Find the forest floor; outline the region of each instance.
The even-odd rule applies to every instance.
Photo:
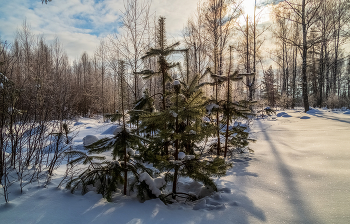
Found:
[[[135,197],[123,196],[118,193],[110,204],[102,196],[92,191],[83,196],[78,192],[73,194],[63,188],[58,189],[57,186],[65,170],[65,165],[61,166],[56,172],[51,184],[45,188],[37,184],[26,185],[23,195],[14,189],[10,195],[10,202],[5,204],[0,195],[0,223],[13,224],[28,223],[127,223],[131,224],[156,223],[279,223],[350,223],[350,111],[335,111],[319,109],[315,109],[305,113],[300,110],[293,110],[277,111],[276,115],[267,119],[254,120],[251,132],[253,137],[258,141],[250,146],[255,152],[251,155],[232,158],[233,167],[227,172],[227,176],[215,179],[220,191],[206,197],[193,204],[180,204],[164,205],[159,199],[149,200],[141,204]],[[109,128],[112,124],[101,123],[92,119],[80,119],[76,124],[79,133],[75,140],[76,145],[81,145],[84,136],[91,134],[101,137],[108,133]],[[195,185],[184,178],[179,186],[185,188],[190,188]]]

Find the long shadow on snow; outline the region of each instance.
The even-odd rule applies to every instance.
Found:
[[[232,159],[233,164],[233,168],[227,171],[227,175],[245,176],[249,176],[258,177],[258,174],[247,171],[247,166],[248,168],[250,164],[249,164],[252,159],[250,158],[234,158],[236,159]]]
[[[295,212],[299,217],[298,223],[319,223],[319,219],[318,221],[317,218],[310,215],[310,211],[306,209],[307,207],[303,200],[305,198],[298,189],[298,188],[297,184],[293,181],[293,176],[292,172],[288,169],[288,167],[283,160],[283,159],[279,153],[276,146],[273,144],[272,140],[269,136],[266,131],[263,131],[264,136],[267,142],[268,141],[270,145],[270,147],[272,152],[275,157],[275,159],[278,168],[282,174],[285,185],[287,188],[286,190],[288,191],[290,196],[289,198],[289,202],[293,207]],[[263,129],[262,122],[258,121],[260,128]]]
[[[334,116],[327,115],[321,112],[317,111],[318,112],[313,112],[313,110],[310,111],[306,113],[309,115],[310,115],[321,118],[328,119],[332,120],[346,123],[350,124],[350,118],[342,119],[340,119]]]
[[[224,201],[226,201],[227,206],[232,206],[235,208],[228,209],[219,214],[211,213],[215,216],[217,215],[221,216],[225,216],[234,223],[248,224],[252,222],[251,216],[261,222],[266,222],[266,217],[264,211],[256,206],[252,200],[248,197],[245,188],[245,183],[249,177],[258,177],[257,173],[247,171],[247,169],[250,165],[250,162],[255,161],[251,158],[236,158],[231,160],[233,163],[233,167],[226,172],[227,176],[234,176],[238,177],[235,181],[221,180],[219,178],[216,182],[219,188],[219,192],[221,191],[220,189],[232,189],[231,194],[221,193],[221,196]],[[198,223],[205,223],[209,220],[205,220],[205,219]]]

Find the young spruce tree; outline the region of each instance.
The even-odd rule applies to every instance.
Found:
[[[168,194],[164,194],[159,197],[166,202],[169,196],[173,199],[185,198],[195,200],[197,196],[188,194],[188,192],[178,192],[177,187],[178,177],[188,177],[201,182],[206,186],[210,187],[214,190],[217,189],[211,177],[214,176],[218,177],[226,174],[226,171],[231,165],[225,162],[223,158],[216,157],[212,158],[203,157],[199,152],[197,144],[204,139],[212,136],[215,132],[215,127],[209,123],[203,121],[206,112],[205,108],[206,100],[202,91],[197,85],[198,81],[198,75],[187,84],[176,79],[173,84],[174,91],[169,96],[171,103],[167,109],[162,111],[142,116],[141,117],[142,122],[141,126],[146,127],[149,125],[155,125],[157,134],[151,140],[148,149],[142,152],[142,157],[148,159],[159,172],[164,174],[166,182],[172,182],[172,191]],[[169,154],[165,153],[163,145],[164,140],[169,142]]]
[[[136,178],[136,182],[142,182],[138,181],[140,177],[140,172],[145,172],[152,175],[151,170],[146,168],[140,163],[138,158],[135,154],[136,149],[140,151],[143,146],[142,141],[148,141],[133,133],[130,129],[126,127],[125,112],[125,103],[126,97],[123,95],[126,89],[125,70],[125,66],[124,61],[119,61],[118,74],[119,78],[121,103],[121,113],[115,114],[110,115],[110,116],[114,122],[121,114],[122,118],[122,126],[116,129],[113,137],[104,138],[90,145],[86,146],[87,152],[76,151],[70,152],[70,155],[76,156],[78,157],[70,162],[72,164],[80,162],[88,165],[87,169],[77,177],[68,182],[67,187],[74,191],[80,186],[82,186],[82,194],[86,193],[88,189],[88,185],[95,185],[99,194],[100,192],[107,200],[111,200],[112,193],[116,191],[119,186],[123,183],[123,192],[125,196],[127,194],[128,176],[129,171]],[[95,156],[105,152],[110,150],[113,157],[112,161],[105,160],[104,156]],[[103,160],[103,162],[94,162],[97,160]],[[141,186],[148,187],[147,185],[143,185]]]

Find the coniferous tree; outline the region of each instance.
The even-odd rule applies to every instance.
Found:
[[[135,155],[135,149],[140,151],[143,146],[142,141],[148,141],[133,133],[130,129],[126,127],[125,110],[124,106],[126,101],[124,93],[126,87],[125,72],[125,65],[123,61],[119,61],[118,73],[120,86],[121,108],[121,113],[109,115],[113,120],[122,116],[122,126],[118,128],[114,131],[114,137],[110,137],[104,138],[90,145],[86,146],[88,154],[77,151],[75,151],[68,153],[72,156],[79,156],[70,162],[72,164],[83,162],[83,164],[89,164],[88,168],[76,178],[67,183],[67,187],[73,191],[82,185],[83,189],[82,193],[87,193],[87,186],[91,184],[97,185],[98,192],[100,193],[109,200],[111,200],[111,194],[117,189],[119,184],[123,183],[124,196],[127,194],[128,176],[128,172],[132,172],[137,181],[139,178],[139,170],[144,172],[151,173],[151,170],[147,169],[140,163],[138,161],[137,155]],[[93,162],[94,159],[105,160],[105,157],[94,156],[94,154],[100,154],[110,150],[113,157],[113,161],[104,161],[100,163]]]
[[[172,79],[169,73],[170,69],[178,66],[178,63],[169,63],[167,57],[174,53],[178,52],[182,52],[184,50],[176,50],[175,47],[181,43],[177,42],[169,46],[168,46],[166,41],[165,18],[161,16],[158,21],[157,44],[159,47],[155,49],[151,48],[142,59],[146,59],[152,57],[158,57],[159,71],[147,70],[140,71],[136,73],[142,75],[144,79],[148,79],[156,76],[161,74],[162,80],[162,94],[161,92],[162,100],[162,110],[166,110],[166,103],[168,96],[166,90],[166,86],[167,82],[172,80]],[[165,153],[168,154],[168,150],[167,150],[169,142],[165,141],[164,143]]]
[[[241,81],[245,77],[253,75],[255,73],[248,73],[240,74],[239,75],[237,71],[231,75],[229,69],[227,76],[219,76],[213,73],[209,67],[206,72],[210,74],[211,78],[215,81],[211,82],[204,82],[199,85],[202,86],[209,85],[213,86],[217,86],[227,83],[226,99],[222,100],[218,100],[218,98],[212,99],[208,101],[209,105],[207,107],[210,117],[214,112],[216,115],[216,119],[214,119],[216,124],[216,131],[217,141],[216,145],[212,145],[211,149],[212,148],[216,147],[216,155],[220,157],[222,150],[220,141],[222,133],[225,137],[224,157],[226,157],[228,144],[229,134],[229,126],[230,120],[234,118],[236,119],[239,117],[244,119],[248,119],[248,115],[252,115],[249,108],[255,102],[243,100],[239,102],[231,102],[230,91],[230,81]],[[223,113],[224,117],[224,120],[220,121],[219,113]],[[226,130],[223,134],[221,131],[222,127],[226,125]],[[245,135],[241,139],[246,139],[249,137]],[[234,132],[230,132],[230,136],[236,133]],[[234,146],[234,144],[229,144],[230,146]],[[240,128],[236,130],[240,132]]]
[[[161,172],[165,172],[165,181],[174,183],[171,194],[161,196],[162,200],[167,201],[167,196],[172,196],[172,200],[185,197],[194,201],[196,197],[185,192],[177,192],[177,181],[180,176],[189,177],[206,185],[211,187],[216,191],[216,187],[211,178],[213,176],[222,176],[231,165],[220,158],[209,159],[208,161],[204,160],[209,155],[204,153],[199,153],[199,148],[197,144],[206,138],[213,136],[216,130],[214,126],[210,123],[205,122],[203,119],[206,113],[205,106],[207,102],[201,89],[198,85],[199,76],[196,76],[188,83],[177,80],[174,81],[174,90],[169,97],[172,100],[170,106],[165,110],[151,114],[141,116],[142,121],[141,126],[146,127],[150,125],[154,125],[157,134],[151,140],[148,149],[141,153],[143,158],[148,160]],[[170,155],[164,151],[164,141],[168,141]]]
[[[149,94],[148,90],[147,88],[144,92],[142,97],[137,101],[136,102],[134,107],[130,112],[129,110],[130,118],[129,122],[133,124],[137,123],[136,124],[136,129],[138,133],[139,130],[139,124],[140,116],[143,114],[148,113],[152,113],[156,111],[155,105],[154,104],[154,100]]]
[[[250,115],[252,117],[251,109],[247,106],[251,107],[255,102],[252,102],[250,97],[250,101],[244,101],[244,100],[237,102],[232,102],[230,94],[231,92],[231,81],[235,81],[235,82],[243,80],[243,76],[250,76],[251,74],[245,75],[247,74],[238,74],[238,70],[231,75],[232,47],[230,45],[230,64],[226,79],[227,86],[227,90],[226,99],[222,101],[218,104],[221,106],[224,117],[223,123],[227,126],[224,134],[225,136],[225,140],[224,159],[227,155],[228,147],[232,147],[237,149],[238,147],[242,152],[244,148],[248,146],[249,141],[255,141],[249,138],[249,134],[246,130],[247,126],[238,125],[234,125],[230,131],[230,121],[239,119],[244,118],[242,119],[248,120]]]
[[[263,88],[263,95],[262,97],[267,100],[268,104],[270,107],[274,107],[278,98],[278,93],[276,89],[276,82],[272,68],[272,66],[270,66],[268,70],[264,72],[263,81],[262,80]]]
[[[181,43],[177,42],[169,46],[168,46],[166,41],[165,18],[161,16],[158,21],[157,43],[158,47],[154,49],[152,48],[147,52],[145,56],[142,57],[142,59],[146,59],[150,57],[158,57],[159,71],[148,70],[144,70],[140,72],[136,72],[136,74],[141,74],[145,80],[156,76],[161,74],[162,80],[162,101],[163,105],[162,109],[165,110],[166,106],[166,96],[167,98],[166,89],[166,83],[171,80],[169,73],[170,69],[175,67],[179,64],[175,63],[168,63],[167,57],[174,53],[180,51],[174,49]]]

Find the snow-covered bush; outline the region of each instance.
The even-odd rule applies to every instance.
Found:
[[[350,99],[349,99],[345,97],[339,97],[339,96],[335,94],[331,94],[324,103],[328,109],[329,108],[332,109],[346,107],[350,107]]]

